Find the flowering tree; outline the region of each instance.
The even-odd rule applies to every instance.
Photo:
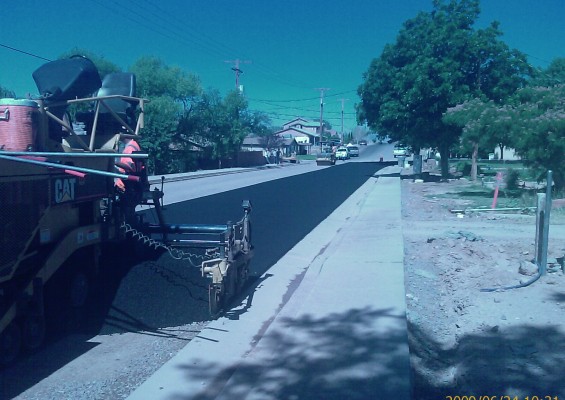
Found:
[[[451,124],[462,127],[461,144],[464,149],[470,151],[472,155],[471,176],[471,180],[476,180],[477,174],[477,161],[479,149],[491,149],[499,145],[501,152],[501,158],[503,158],[503,148],[512,143],[512,137],[511,133],[513,129],[516,114],[513,108],[507,105],[498,106],[492,101],[486,102],[478,99],[474,99],[450,108],[449,107],[442,120],[447,124]]]
[[[542,180],[548,170],[552,170],[555,188],[561,190],[565,189],[565,84],[555,86],[527,88],[518,93],[518,103],[514,108],[515,118],[520,121],[513,127],[514,146],[526,165],[538,172],[538,179]]]

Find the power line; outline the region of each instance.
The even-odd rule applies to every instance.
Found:
[[[274,110],[296,110],[302,112],[316,113],[320,111],[315,109],[311,108],[296,106],[289,105],[275,104],[268,101],[254,101],[254,103],[258,103],[263,104],[270,107],[267,111]],[[341,114],[341,111],[329,111],[325,110],[324,113],[329,114]],[[356,112],[345,112],[344,115],[356,115]],[[319,98],[315,99],[318,100]]]
[[[162,36],[170,39],[179,41],[185,44],[188,44],[183,37],[179,35],[176,31],[172,30],[167,27],[160,27],[156,24],[151,24],[145,23],[146,17],[138,12],[134,11],[129,8],[126,9],[123,5],[114,2],[115,7],[107,7],[110,5],[97,0],[90,0],[97,4],[101,7],[106,10],[112,10],[114,14],[120,15],[122,17],[137,25],[143,26],[143,27],[152,32],[162,35]],[[131,14],[137,15],[140,19],[133,18]],[[125,9],[128,12],[124,12]]]
[[[17,52],[27,55],[50,62],[51,60],[41,56],[28,52],[22,50],[3,44],[0,43],[0,46]]]
[[[203,49],[209,54],[213,53],[218,56],[224,57],[226,52],[235,54],[234,50],[220,42],[214,40],[198,31],[190,29],[190,27],[185,21],[181,21],[177,16],[162,8],[158,4],[145,0],[143,1],[151,6],[150,10],[145,6],[140,7],[147,11],[148,15],[141,15],[139,12],[131,11],[146,20],[152,18],[154,26],[161,25],[161,28],[171,33],[169,26],[171,21],[168,18],[172,19],[180,29],[174,32],[175,35],[179,35],[179,30],[188,30],[192,33],[188,38],[189,40]],[[309,88],[310,86],[303,83],[295,82],[291,80],[281,77],[281,74],[260,62],[254,62],[255,67],[257,72],[264,75],[273,80],[288,86],[303,88]],[[167,24],[165,28],[154,19],[162,21]],[[186,42],[183,37],[177,37],[177,41]],[[135,1],[135,7],[138,8],[138,3]],[[167,18],[163,17],[162,14],[167,15]],[[104,7],[101,3],[97,3],[101,6]],[[114,2],[119,7],[121,6]]]
[[[150,16],[154,17],[162,21],[169,26],[173,21],[180,30],[187,30],[191,34],[188,36],[189,40],[196,44],[206,51],[215,55],[224,56],[226,52],[231,53],[234,51],[222,43],[216,41],[197,30],[191,29],[190,25],[178,18],[175,14],[161,8],[158,3],[153,3],[147,0],[143,1],[148,4],[150,8],[142,5],[141,8],[147,10]],[[135,8],[141,5],[137,1],[130,0],[130,2],[134,4]]]
[[[312,98],[292,99],[279,100],[263,99],[254,99],[250,98],[249,100],[259,101],[263,101],[275,103],[295,102],[304,101],[308,101],[317,100],[320,98],[318,97],[310,97]],[[325,97],[333,97],[341,95],[343,95],[356,92],[356,90],[350,90],[346,91],[338,92],[333,94],[329,94]]]

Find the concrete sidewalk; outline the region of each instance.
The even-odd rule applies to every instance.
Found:
[[[405,303],[401,217],[400,179],[396,177],[375,177],[370,179],[266,273],[248,297],[225,316],[211,323],[182,350],[130,395],[129,399],[361,399],[410,399],[410,376]]]

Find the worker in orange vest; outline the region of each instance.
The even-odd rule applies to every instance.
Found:
[[[128,174],[137,172],[135,163],[131,157],[121,156],[118,163],[118,171],[123,174]],[[137,151],[141,151],[139,144],[133,139],[126,139],[125,146],[121,154],[131,154]],[[125,185],[121,178],[117,178],[115,181],[115,185],[120,191],[125,191]]]

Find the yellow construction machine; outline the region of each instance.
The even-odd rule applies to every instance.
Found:
[[[227,301],[242,289],[246,280],[253,251],[250,230],[251,203],[244,200],[244,216],[239,222],[214,225],[165,224],[161,209],[162,189],[150,190],[146,166],[148,155],[141,152],[121,154],[125,142],[137,139],[143,126],[144,107],[148,100],[137,97],[135,75],[128,73],[112,73],[101,79],[95,65],[86,58],[77,56],[45,63],[32,74],[39,91],[36,99],[0,99],[0,365],[13,362],[21,348],[36,349],[43,342],[47,324],[44,304],[46,284],[56,277],[62,278],[66,299],[73,308],[84,304],[88,295],[89,280],[99,272],[98,261],[102,244],[134,238],[154,248],[163,248],[176,255],[198,250],[204,253],[200,267],[203,275],[209,278],[210,314],[217,314],[227,305]],[[158,220],[156,224],[145,223],[135,208],[143,204],[155,207]],[[132,161],[124,165],[122,156]],[[115,184],[119,179],[123,184],[120,189]]]

